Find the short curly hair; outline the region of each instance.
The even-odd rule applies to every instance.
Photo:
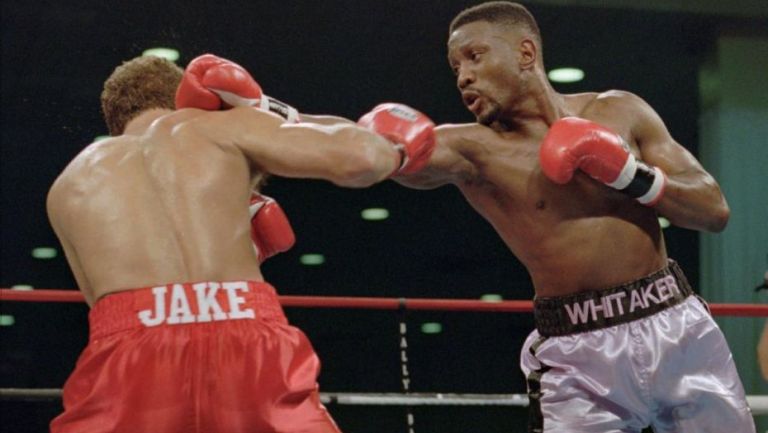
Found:
[[[123,134],[127,123],[143,111],[153,108],[175,109],[174,101],[176,90],[181,80],[183,70],[172,62],[163,58],[152,56],[141,56],[128,61],[117,67],[105,82],[101,97],[101,107],[110,135],[114,136]]]

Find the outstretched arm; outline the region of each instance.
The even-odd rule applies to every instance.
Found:
[[[472,159],[473,154],[483,147],[485,141],[499,139],[497,134],[490,129],[476,124],[448,124],[439,126],[435,129],[436,141],[436,147],[426,166],[414,174],[392,177],[395,181],[405,186],[416,189],[433,189],[448,184],[457,184],[474,179],[477,175],[477,169]]]
[[[195,136],[204,137],[223,147],[238,148],[256,169],[281,176],[325,179],[342,186],[357,187],[368,186],[395,173],[416,171],[434,148],[434,125],[426,116],[406,106],[398,104],[384,104],[361,119],[362,128],[340,117],[328,116],[309,116],[300,123],[297,111],[286,104],[264,95],[260,86],[242,66],[211,54],[205,54],[191,61],[187,67],[176,94],[176,108],[199,108],[212,111],[230,107],[236,108],[223,112],[212,112],[192,117],[181,127],[175,129],[175,134],[184,134],[183,140],[195,141]],[[305,122],[310,119],[330,126]]]
[[[306,122],[311,123],[328,126],[340,125],[344,124],[349,125],[353,125],[356,123],[349,119],[343,117],[331,115],[325,115],[309,114],[301,113],[300,116],[302,122]]]
[[[241,151],[257,170],[284,177],[324,179],[341,186],[352,187],[364,187],[385,179],[397,168],[400,161],[400,154],[387,139],[356,125],[341,124],[333,126],[325,126],[309,123],[288,124],[276,115],[248,107],[237,107],[227,111],[208,112],[185,123],[183,128],[178,128],[176,133],[187,134],[190,140],[200,137],[206,137],[223,146],[232,147]]]

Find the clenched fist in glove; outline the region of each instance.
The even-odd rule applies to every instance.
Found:
[[[260,263],[277,254],[288,250],[295,244],[295,236],[287,216],[277,202],[272,198],[253,191],[250,201],[251,229],[251,237]]]
[[[192,60],[187,66],[177,91],[175,100],[177,109],[186,108],[198,108],[206,110],[217,110],[229,108],[236,106],[250,106],[275,113],[291,122],[299,122],[299,115],[296,109],[282,102],[263,94],[261,87],[243,67],[233,62],[211,54],[204,54]]]
[[[540,161],[542,170],[546,176],[556,183],[563,184],[569,182],[573,176],[575,170],[579,169],[593,178],[634,198],[644,205],[653,206],[662,198],[667,177],[660,168],[651,166],[635,158],[618,134],[596,123],[576,117],[566,117],[554,122],[543,141],[540,150]]]
[[[434,123],[425,115],[403,104],[391,103],[384,103],[377,106],[370,112],[360,118],[358,124],[390,140],[401,153],[401,159],[399,167],[392,175],[398,175],[411,174],[419,171],[427,164],[435,147]]]

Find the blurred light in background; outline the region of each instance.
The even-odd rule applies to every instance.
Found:
[[[0,326],[12,326],[15,324],[15,320],[14,316],[10,315],[9,315],[4,314],[0,315]]]
[[[660,227],[663,229],[669,228],[671,224],[669,220],[664,217],[659,217],[658,219]]]
[[[498,294],[483,294],[480,298],[481,301],[488,302],[501,302],[503,299],[502,295]]]
[[[421,324],[421,332],[425,334],[438,334],[442,332],[442,327],[441,323],[435,322],[426,322]]]
[[[389,211],[384,208],[369,208],[365,209],[361,212],[361,216],[364,220],[373,221],[378,221],[386,219],[389,217]]]
[[[317,266],[322,264],[326,261],[322,254],[311,253],[313,254],[305,254],[300,257],[300,263],[304,265],[311,266]]]
[[[142,54],[144,56],[154,56],[164,58],[170,61],[174,62],[178,60],[180,56],[179,51],[171,48],[161,47],[156,47],[145,50]]]
[[[549,81],[560,83],[571,83],[581,81],[585,75],[583,70],[576,68],[568,67],[563,68],[558,68],[550,70],[548,74]]]
[[[39,259],[51,259],[57,257],[58,253],[56,249],[51,247],[37,247],[32,250],[32,257]]]

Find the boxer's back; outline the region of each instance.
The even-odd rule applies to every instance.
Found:
[[[48,202],[50,218],[73,265],[73,270],[81,289],[90,303],[110,292],[173,282],[244,280],[261,280],[259,266],[251,245],[248,206],[251,173],[248,162],[236,148],[215,144],[181,126],[195,112],[177,112],[160,118],[142,134],[127,134],[92,144],[70,164],[51,189]]]

